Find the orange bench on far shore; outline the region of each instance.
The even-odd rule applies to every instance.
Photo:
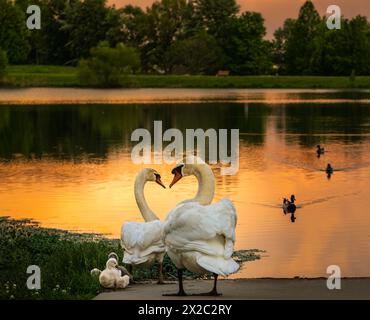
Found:
[[[219,70],[216,75],[216,76],[225,77],[230,75],[230,71],[228,70]]]

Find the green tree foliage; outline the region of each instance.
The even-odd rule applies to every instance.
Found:
[[[38,5],[41,10],[41,29],[29,31],[29,41],[31,49],[28,59],[28,63],[37,64],[64,64],[71,60],[70,52],[67,46],[69,39],[69,34],[64,28],[67,11],[66,11],[69,5],[67,0],[16,0],[16,4],[24,12],[26,12],[28,5]]]
[[[315,49],[315,38],[319,36],[319,25],[322,23],[319,15],[311,1],[306,1],[300,10],[298,18],[295,22],[286,45],[286,64],[287,72],[291,74],[308,74],[312,73],[312,64],[313,62],[311,58]]]
[[[114,48],[109,47],[108,42],[101,42],[98,46],[91,49],[90,52],[91,57],[87,59],[82,59],[79,63],[79,76],[82,82],[91,85],[106,87],[109,86],[120,86],[122,76],[136,72],[140,66],[140,60],[136,49],[119,44]]]
[[[270,46],[268,42],[263,39],[265,35],[264,19],[259,13],[249,12],[245,12],[239,15],[240,9],[235,0],[194,0],[194,13],[195,21],[193,24],[199,29],[206,30],[208,34],[215,38],[219,47],[223,52],[222,68],[231,70],[233,74],[262,74],[268,72],[271,68]]]
[[[112,12],[113,8],[107,7],[106,0],[90,0],[88,1],[73,1],[67,6],[64,24],[61,30],[68,32],[69,42],[66,44],[70,51],[71,57],[74,59],[84,58],[88,56],[91,48],[97,45],[101,41],[106,40],[106,36],[110,29],[116,27],[115,23],[119,23],[119,20],[115,19],[115,15]]]
[[[283,27],[278,28],[274,33],[273,48],[273,62],[279,67],[279,72],[286,73],[286,59],[287,43],[291,36],[295,21],[294,19],[286,19],[284,23]]]
[[[152,6],[148,9],[146,14],[147,16],[146,21],[144,42],[142,44],[141,48],[143,67],[147,71],[151,69],[160,70],[166,73],[171,73],[171,57],[169,51],[175,41],[183,39],[185,36],[187,21],[191,15],[191,8],[186,0],[163,0],[160,2],[154,2]]]
[[[222,50],[219,47],[214,37],[210,36],[205,32],[201,32],[193,36],[193,37],[175,42],[169,51],[169,54],[171,58],[171,68],[174,73],[199,74],[215,74],[222,65],[224,59]]]
[[[229,36],[230,36],[229,31],[233,21],[236,17],[240,9],[235,0],[194,0],[194,16],[198,23],[203,27],[212,35],[222,44],[226,43]]]
[[[232,31],[229,36],[226,51],[228,59],[227,66],[234,74],[246,75],[247,74],[262,74],[269,73],[272,66],[270,54],[271,51],[269,42],[263,39],[266,33],[264,25],[264,20],[261,14],[253,12],[244,12],[241,16],[234,20]]]
[[[10,63],[22,63],[26,61],[30,48],[28,40],[28,31],[26,27],[26,18],[25,14],[18,6],[14,5],[12,1],[8,0],[0,0],[0,44],[3,50],[7,51],[8,56]]]
[[[6,72],[6,68],[8,63],[8,60],[6,52],[0,48],[0,81],[3,78]]]
[[[350,20],[342,17],[341,24],[341,29],[329,30],[326,25],[326,20],[320,18],[311,1],[307,1],[302,7],[297,20],[289,19],[286,20],[283,27],[275,31],[273,45],[274,50],[273,57],[273,61],[279,68],[279,72],[284,74],[341,75],[370,75],[370,25],[366,17],[360,16],[355,17]]]
[[[111,27],[107,32],[106,36],[106,40],[112,45],[122,42],[128,44],[128,45],[137,47],[142,42],[143,28],[143,23],[140,22],[145,18],[144,11],[140,7],[136,7],[131,5],[128,5],[122,8],[115,10],[111,10],[106,20],[110,21]]]
[[[351,65],[352,69],[355,73],[362,74],[370,74],[370,24],[365,16],[358,16],[349,21],[349,32],[350,46],[352,50],[351,55],[352,61]]]
[[[129,48],[135,48],[140,57],[142,73],[167,73],[213,74],[220,69],[228,69],[235,75],[258,74],[267,74],[272,72],[274,62],[280,74],[305,75],[361,75],[370,74],[370,25],[366,17],[357,16],[349,20],[342,17],[342,28],[338,30],[329,30],[326,25],[326,19],[320,17],[311,1],[306,1],[301,8],[296,19],[287,19],[282,27],[276,30],[272,42],[266,41],[264,20],[261,14],[253,12],[241,12],[236,0],[158,0],[145,9],[130,5],[120,8],[108,5],[108,0],[0,0],[0,46],[7,52],[9,63],[56,64],[75,64],[82,58],[87,59],[100,41],[107,41],[110,47],[103,50],[113,50],[118,44],[123,43]],[[26,30],[26,9],[31,3],[41,6],[41,30]]]

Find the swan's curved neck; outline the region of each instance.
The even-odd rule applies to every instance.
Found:
[[[144,192],[144,188],[147,181],[146,177],[145,179],[144,171],[137,176],[135,183],[134,190],[135,194],[135,198],[139,209],[145,221],[148,222],[156,220],[160,220],[159,219],[155,214],[149,207],[145,199]]]
[[[193,164],[195,165],[191,165],[193,170],[192,169],[193,175],[198,179],[198,191],[195,198],[184,201],[185,202],[197,202],[202,205],[207,205],[211,204],[214,196],[215,188],[215,180],[214,175],[211,169],[208,165],[204,164],[198,164],[200,165]]]

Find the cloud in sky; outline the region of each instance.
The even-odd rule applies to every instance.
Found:
[[[256,11],[262,13],[265,19],[265,24],[267,29],[268,37],[271,37],[274,31],[281,26],[286,18],[293,18],[297,17],[299,9],[306,0],[237,0],[243,11]],[[369,17],[370,15],[370,1],[362,0],[313,0],[316,8],[321,16],[325,15],[326,9],[330,5],[335,4],[341,7],[342,13],[343,16],[350,18],[359,14]],[[114,4],[118,7],[128,4],[137,5],[145,8],[151,4],[154,0],[108,0],[109,4]]]

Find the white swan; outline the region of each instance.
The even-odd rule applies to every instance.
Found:
[[[174,177],[171,187],[183,177],[190,175],[194,175],[198,178],[199,186],[197,197],[192,200],[188,200],[180,204],[171,210],[163,226],[163,235],[168,255],[178,269],[179,283],[179,292],[175,295],[187,295],[183,289],[182,276],[182,270],[187,269],[196,273],[208,273],[210,272],[214,274],[214,288],[209,292],[201,295],[218,295],[217,288],[217,279],[219,274],[225,276],[235,272],[239,269],[239,265],[231,258],[234,250],[235,232],[237,217],[236,211],[231,201],[227,199],[223,199],[216,204],[206,205],[213,199],[214,189],[214,178],[211,168],[206,164],[186,164],[179,165],[172,170]],[[209,196],[213,197],[209,202]]]
[[[147,181],[153,181],[165,188],[161,180],[159,173],[153,169],[145,168],[136,177],[134,188],[136,202],[143,217],[146,222],[127,222],[122,225],[121,234],[121,245],[124,251],[123,263],[133,266],[144,265],[150,265],[156,261],[159,263],[159,279],[158,283],[163,283],[163,274],[162,265],[165,252],[165,247],[162,238],[162,223],[152,210],[147,205],[144,195],[144,187]]]
[[[117,269],[118,263],[116,259],[114,258],[109,258],[106,264],[106,269],[105,269],[100,273],[99,277],[99,281],[102,287],[107,288],[113,289],[118,288],[122,289],[128,286],[129,282],[129,276],[125,275],[121,277],[121,271]],[[94,269],[91,271],[96,270],[100,271],[98,269]]]
[[[215,180],[214,175],[211,168],[202,160],[199,157],[187,156],[184,161],[187,163],[186,167],[184,162],[177,165],[172,171],[172,173],[174,176],[173,180],[169,186],[170,188],[180,180],[183,176],[187,176],[194,175],[198,182],[198,189],[197,193],[195,197],[181,202],[178,205],[191,202],[196,202],[202,205],[207,205],[211,204],[214,196],[215,188]]]

